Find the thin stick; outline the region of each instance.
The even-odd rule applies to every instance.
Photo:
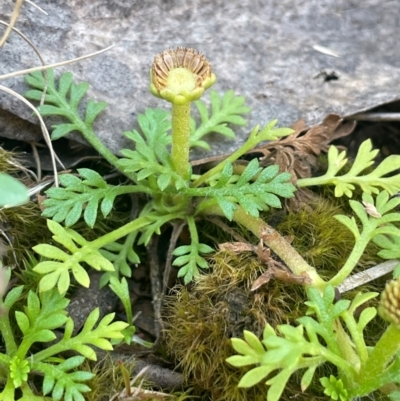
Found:
[[[28,43],[37,55],[40,60],[44,66],[46,64],[43,59],[39,51],[32,41],[18,29],[14,27],[11,29],[16,33],[24,40]],[[8,27],[10,26],[9,24],[1,20],[0,19],[0,24]]]
[[[400,262],[399,260],[390,260],[379,264],[373,267],[363,271],[354,274],[348,277],[338,286],[337,285],[337,290],[341,293],[351,290],[365,284],[391,272]]]
[[[7,27],[6,30],[0,40],[0,48],[4,45],[14,26],[16,22],[19,15],[19,11],[22,5],[23,1],[24,0],[17,0],[13,10],[13,14],[12,14],[10,22]]]
[[[51,159],[53,170],[56,173],[54,174],[55,186],[58,187],[59,186],[56,163],[55,160],[55,154],[50,137],[49,133],[45,124],[39,112],[32,104],[19,94],[11,89],[8,88],[0,84],[0,90],[1,90],[14,96],[18,99],[25,103],[28,107],[32,109],[39,119],[42,131],[45,133],[44,138],[48,147],[49,147]],[[63,168],[65,168],[60,161]]]
[[[40,182],[42,178],[42,172],[41,163],[38,151],[36,145],[35,146],[34,142],[30,142],[34,159],[36,165],[37,173],[37,177]]]
[[[92,57],[96,56],[109,50],[115,46],[116,45],[113,45],[101,50],[76,58],[61,62],[57,63],[49,64],[44,66],[40,66],[27,69],[18,71],[4,75],[0,75],[0,80],[14,77],[27,74],[33,72],[38,71],[42,71],[51,68],[66,65],[82,60]]]
[[[345,119],[347,120],[368,121],[377,121],[375,122],[384,121],[400,121],[400,113],[396,112],[391,113],[389,112],[373,112],[369,113],[361,113],[346,117]]]
[[[26,2],[27,3],[31,5],[47,16],[48,16],[48,13],[41,8],[33,2],[29,0],[25,0]]]

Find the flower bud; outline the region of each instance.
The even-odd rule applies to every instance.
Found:
[[[176,50],[166,50],[156,56],[153,63],[150,74],[151,78],[150,91],[156,96],[178,105],[182,105],[199,99],[205,90],[214,84],[216,78],[211,69],[211,65],[203,54],[191,48],[178,47]]]
[[[400,328],[400,279],[392,280],[386,284],[384,291],[382,292],[380,305],[379,308],[379,313],[384,319]]]

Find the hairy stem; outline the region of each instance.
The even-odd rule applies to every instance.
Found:
[[[128,223],[121,227],[102,236],[91,242],[91,246],[98,249],[110,243],[114,242],[123,237],[129,234],[134,231],[136,231],[149,224],[153,221],[147,217],[143,216]]]
[[[222,171],[226,163],[232,163],[257,145],[257,142],[253,138],[253,133],[258,131],[258,127],[255,127],[249,137],[243,145],[233,153],[216,166],[212,168],[202,175],[197,179],[193,182],[192,187],[197,187],[204,183],[216,174]]]
[[[253,217],[248,214],[240,207],[238,207],[234,214],[233,220],[245,227],[259,238],[281,258],[295,275],[306,275],[310,278],[312,287],[321,289],[325,287],[326,284],[318,274],[314,267],[310,266],[292,246],[275,230],[265,222],[262,219]],[[206,214],[224,216],[222,210],[217,206],[211,206],[202,212]]]
[[[0,311],[0,331],[3,339],[5,343],[5,346],[7,355],[12,355],[16,352],[17,346],[14,339],[14,335],[10,324],[9,315],[9,311],[3,306],[5,305],[0,305],[0,307],[4,310]]]
[[[80,124],[80,131],[82,135],[91,146],[105,159],[113,166],[117,168],[117,164],[119,159],[106,147],[96,135],[92,129],[87,127],[87,125],[80,119],[79,114],[74,122]]]
[[[173,167],[178,174],[185,179],[188,178],[189,166],[189,154],[190,132],[190,103],[182,105],[172,104],[172,143],[171,156]]]
[[[342,283],[351,273],[357,264],[370,240],[370,232],[363,231],[360,237],[356,239],[354,247],[345,264],[334,277],[329,280],[329,284],[335,287]]]
[[[361,385],[356,389],[357,394],[362,395],[367,394],[379,387],[379,378],[392,360],[400,348],[400,330],[395,325],[391,324],[383,334],[375,346],[368,359],[361,369],[358,376],[358,383]]]
[[[365,342],[364,338],[363,333],[359,328],[355,319],[353,315],[347,311],[343,313],[342,317],[346,324],[346,326],[351,336],[351,338],[354,344],[352,348],[356,347],[358,357],[359,357],[361,365],[365,364],[368,358],[368,351]]]

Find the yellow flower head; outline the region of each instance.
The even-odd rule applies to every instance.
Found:
[[[379,310],[381,317],[400,328],[400,279],[392,280],[386,284],[385,288],[381,296],[381,300]]]
[[[199,99],[202,95],[204,91],[214,84],[216,77],[212,72],[211,65],[203,54],[191,48],[178,47],[176,50],[166,50],[156,56],[151,69],[151,78],[150,91],[156,96],[178,105],[182,105]]]

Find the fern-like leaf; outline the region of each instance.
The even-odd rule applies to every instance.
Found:
[[[345,151],[340,152],[335,146],[331,146],[328,152],[328,170],[324,176],[300,179],[296,182],[298,187],[321,185],[335,185],[335,196],[339,197],[345,195],[351,199],[356,186],[360,186],[364,193],[370,194],[374,194],[378,193],[380,188],[392,195],[400,191],[400,174],[393,174],[396,170],[400,169],[400,155],[391,155],[383,160],[372,172],[360,176],[363,171],[372,166],[379,150],[372,150],[372,143],[370,138],[361,144],[356,157],[349,171],[343,175],[337,175],[347,162],[346,153]]]
[[[64,221],[66,226],[69,227],[75,224],[79,220],[83,213],[84,219],[87,225],[92,228],[96,222],[99,205],[101,212],[104,217],[108,216],[112,209],[115,198],[121,194],[133,191],[134,188],[109,185],[96,171],[85,168],[78,169],[81,178],[71,174],[59,175],[60,183],[63,187],[49,189],[46,193],[48,197],[43,203],[45,209],[42,214],[45,217],[51,218],[55,221],[60,223]]]
[[[304,392],[311,382],[317,367],[326,362],[334,363],[337,367],[349,377],[355,377],[357,372],[349,361],[343,359],[337,340],[336,333],[337,319],[349,309],[350,301],[341,300],[334,304],[335,289],[329,285],[321,295],[317,289],[309,288],[310,301],[306,302],[312,312],[316,314],[317,320],[309,316],[305,316],[298,319],[300,325],[296,327],[286,324],[277,326],[276,330],[268,324],[264,330],[261,343],[256,336],[249,331],[244,332],[244,340],[236,338],[232,339],[233,348],[240,354],[228,358],[227,362],[234,366],[239,367],[257,364],[258,366],[247,372],[240,380],[239,387],[251,387],[268,377],[266,383],[269,387],[267,395],[267,401],[278,401],[282,394],[291,375],[300,370],[304,370],[301,381],[301,388]],[[347,339],[350,348],[352,343]]]
[[[60,249],[53,245],[45,244],[40,244],[34,247],[34,251],[44,257],[53,260],[43,261],[37,264],[33,270],[36,272],[44,275],[40,281],[38,289],[42,292],[47,291],[57,286],[60,293],[65,294],[70,285],[70,271],[78,283],[85,287],[89,287],[90,281],[88,274],[81,262],[85,262],[97,270],[113,271],[114,268],[111,262],[101,255],[97,247],[93,246],[74,230],[64,228],[55,221],[47,220],[48,227],[53,234],[53,240],[64,246],[70,252],[70,254]]]
[[[233,174],[233,165],[226,163],[215,185],[211,187],[199,188],[189,188],[182,191],[192,196],[200,196],[206,198],[197,208],[197,213],[213,204],[217,203],[227,218],[231,221],[238,204],[250,215],[258,218],[260,210],[266,210],[270,207],[281,208],[281,202],[278,196],[286,198],[290,198],[294,196],[295,187],[290,181],[291,175],[288,173],[279,173],[279,168],[276,164],[263,169],[260,167],[257,159],[253,159],[240,176]]]
[[[171,159],[168,148],[172,138],[167,134],[171,127],[171,123],[168,119],[168,113],[160,109],[147,109],[144,115],[139,115],[138,120],[141,129],[141,133],[135,130],[129,132],[125,132],[124,135],[135,143],[135,150],[125,149],[121,150],[121,154],[125,157],[119,160],[118,165],[121,170],[126,173],[136,173],[135,178],[137,182],[147,179],[151,177],[159,189],[164,191],[172,182],[177,189],[179,189],[187,184],[172,168]]]
[[[191,125],[191,132],[190,147],[200,147],[209,150],[210,148],[209,144],[205,141],[201,140],[207,133],[218,133],[230,138],[235,138],[234,132],[227,124],[232,124],[240,126],[246,125],[246,121],[242,116],[250,111],[250,108],[244,105],[245,101],[244,97],[240,96],[235,96],[233,91],[229,90],[222,98],[216,91],[211,91],[210,95],[211,99],[211,111],[210,114],[205,103],[201,100],[196,101],[195,104],[199,112],[201,119],[200,125],[196,128],[196,122],[192,118]]]
[[[132,272],[130,264],[134,265],[140,263],[139,257],[135,251],[133,245],[138,234],[137,232],[131,232],[125,239],[123,243],[115,242],[108,244],[101,249],[100,248],[100,253],[110,261],[112,262],[115,270],[114,272],[104,272],[100,280],[100,288],[104,287],[109,282],[111,277],[119,278],[120,276],[131,277]]]
[[[82,383],[91,379],[96,375],[90,372],[76,370],[86,359],[82,356],[75,356],[67,359],[63,362],[58,364],[53,364],[40,362],[36,364],[38,370],[44,373],[43,390],[43,395],[51,394],[53,400],[58,401],[62,399],[66,401],[84,401],[85,399],[82,393],[85,393],[91,391],[90,387]]]
[[[174,260],[173,265],[180,267],[178,274],[178,277],[184,277],[184,283],[187,284],[199,275],[199,268],[206,269],[209,267],[208,262],[199,254],[203,253],[204,254],[214,252],[213,248],[205,244],[197,243],[199,244],[193,244],[189,245],[181,246],[174,250],[173,255],[178,257]]]
[[[34,72],[24,77],[25,81],[33,88],[25,93],[25,97],[32,100],[40,101],[46,88],[45,103],[38,108],[42,116],[47,116],[56,115],[65,117],[71,123],[58,124],[52,133],[52,140],[58,139],[73,131],[78,131],[84,134],[85,130],[92,130],[92,126],[95,119],[108,105],[104,102],[96,102],[90,99],[86,107],[84,119],[80,117],[79,110],[79,106],[82,99],[90,86],[86,83],[74,84],[71,72],[64,73],[60,78],[57,87],[55,83],[53,69],[48,69],[45,76],[42,72]]]

